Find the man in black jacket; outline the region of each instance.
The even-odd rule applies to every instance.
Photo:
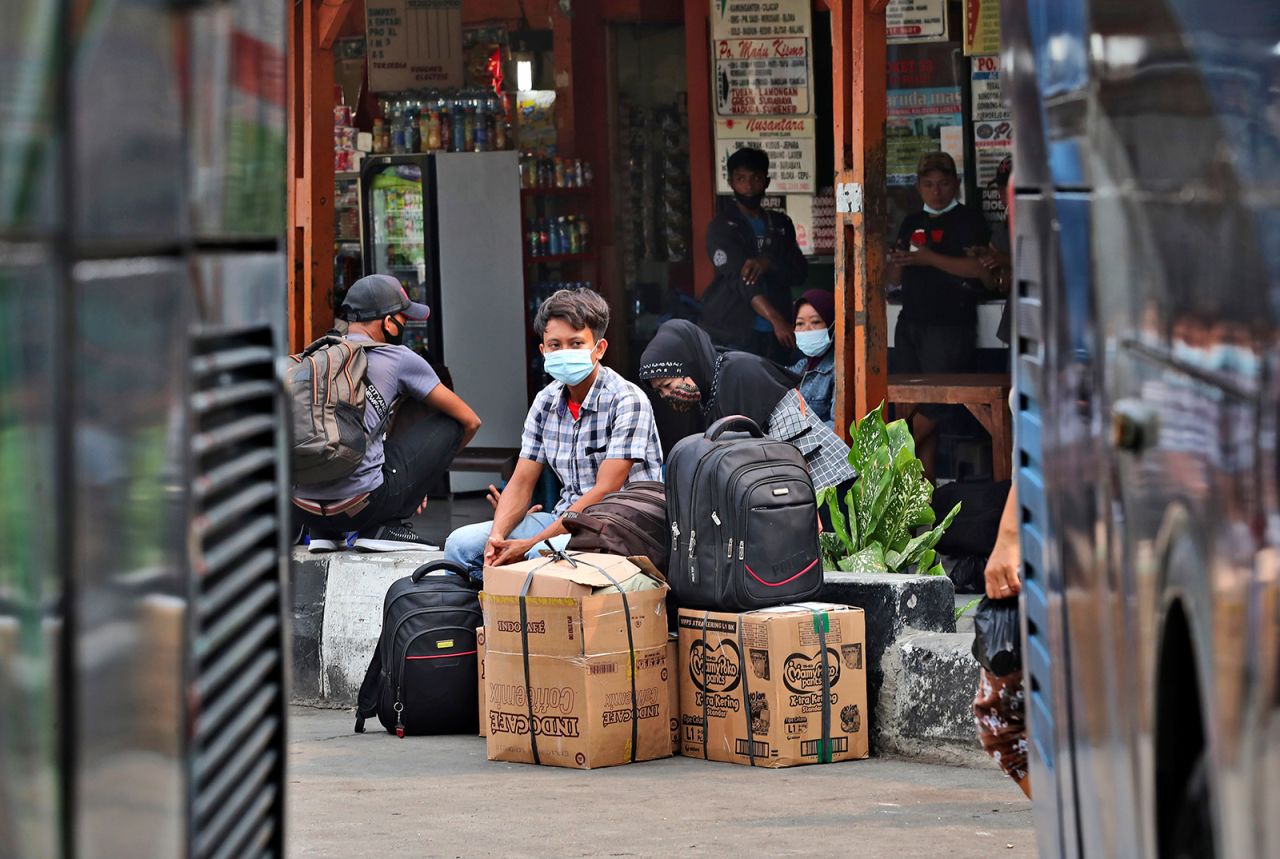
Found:
[[[769,183],[769,158],[763,150],[743,147],[728,158],[727,172],[734,199],[709,225],[706,248],[715,268],[715,277],[704,298],[700,324],[718,346],[752,352],[781,362],[787,360],[795,346],[794,322],[791,317],[792,287],[804,283],[808,265],[798,246],[794,225],[784,213],[760,207]]]

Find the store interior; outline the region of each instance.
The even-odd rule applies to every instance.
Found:
[[[410,337],[412,345],[448,374],[446,331],[489,326],[487,321],[451,319],[438,225],[447,210],[486,209],[490,222],[512,225],[515,234],[498,236],[493,225],[471,253],[506,260],[504,267],[457,265],[458,276],[474,281],[451,288],[485,291],[485,301],[518,308],[508,329],[487,329],[480,340],[519,339],[524,347],[519,373],[529,398],[547,381],[527,322],[550,292],[566,286],[599,290],[614,310],[607,363],[632,378],[642,350],[662,320],[697,317],[699,296],[708,284],[704,225],[695,214],[695,188],[713,188],[712,209],[731,200],[714,179],[725,153],[690,140],[690,112],[704,129],[713,104],[690,104],[690,73],[709,74],[688,56],[689,28],[706,26],[705,4],[672,2],[575,4],[571,19],[551,0],[462,0],[463,77],[458,86],[388,90],[371,71],[381,32],[355,0],[334,43],[333,303],[362,274],[394,269],[413,297],[438,307],[437,318]],[[953,153],[963,172],[963,201],[982,207],[996,230],[1005,215],[991,187],[995,161],[1012,147],[991,148],[991,129],[1003,145],[1011,142],[1012,129],[980,122],[973,109],[981,58],[965,54],[963,2],[937,2],[947,13],[947,39],[888,46],[887,245],[905,213],[920,208],[912,171],[920,153],[941,147]],[[817,1],[809,25],[812,183],[803,193],[770,194],[764,203],[792,216],[809,264],[807,281],[793,290],[835,287],[835,214],[830,15]],[[510,192],[445,201],[430,179],[458,152],[505,171]],[[983,371],[1006,371],[1008,355],[994,335],[1004,300],[993,294],[980,310],[979,344]],[[980,455],[961,452],[949,470],[958,475],[990,468]],[[983,436],[981,428],[960,418],[951,430],[964,449],[966,436]],[[897,308],[890,290],[888,329],[891,337]],[[695,7],[703,19],[688,20]]]

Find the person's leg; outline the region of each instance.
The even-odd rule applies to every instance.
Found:
[[[444,545],[444,558],[464,566],[475,580],[482,580],[485,547],[494,522],[490,521],[461,527],[450,534]],[[536,512],[528,515],[508,533],[508,539],[531,539],[555,521],[556,516],[543,512]],[[568,540],[568,535],[551,539],[552,545],[561,549]],[[540,545],[529,552],[527,557],[532,558],[538,557],[538,552],[545,547]]]
[[[387,514],[404,519],[412,517],[425,497],[428,487],[447,471],[459,448],[463,434],[462,426],[454,419],[442,413],[429,410],[420,401],[408,401],[399,406],[392,430],[385,443],[384,481],[392,493]]]
[[[918,331],[917,352],[921,372],[927,374],[954,374],[973,372],[976,342],[976,330],[965,326],[927,326]],[[936,463],[939,423],[952,407],[941,405],[932,405],[921,408],[918,414],[919,428],[913,423],[913,433],[917,442],[917,453],[924,467],[924,476],[932,482],[936,479]]]
[[[444,559],[465,567],[474,579],[479,580],[481,576],[485,546],[493,525],[493,521],[488,521],[464,526],[455,530],[447,537],[444,547]]]

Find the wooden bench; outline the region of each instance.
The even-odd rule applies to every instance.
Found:
[[[888,399],[891,404],[945,404],[965,406],[991,435],[992,444],[993,478],[998,481],[1010,479],[1012,471],[1012,419],[1008,404],[1010,389],[1010,377],[1006,374],[929,374],[913,375],[889,375],[888,382]]]
[[[466,472],[499,473],[504,482],[509,480],[514,471],[519,454],[519,448],[487,447],[466,447],[455,456],[450,467],[450,471]]]

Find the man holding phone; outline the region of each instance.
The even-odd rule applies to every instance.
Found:
[[[983,214],[958,202],[959,183],[954,159],[943,151],[927,152],[918,163],[916,187],[923,201],[922,209],[903,219],[895,244],[888,255],[887,282],[902,285],[902,309],[895,331],[893,372],[927,374],[973,372],[977,333],[977,309],[988,268],[970,250],[989,247],[991,234]],[[947,406],[920,406],[909,419],[926,476],[933,479],[937,423]]]

